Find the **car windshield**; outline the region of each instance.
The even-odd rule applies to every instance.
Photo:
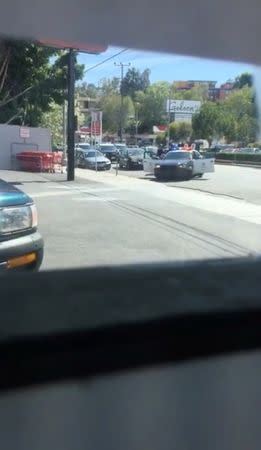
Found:
[[[88,150],[90,148],[90,144],[78,144],[78,147],[83,150]]]
[[[186,159],[190,159],[192,158],[191,153],[187,152],[174,151],[172,152],[167,153],[164,159],[169,160],[175,160]]]
[[[90,151],[86,153],[85,152],[85,157],[88,158],[92,158],[96,156],[98,157],[99,156],[103,156],[103,155],[100,151],[96,150],[97,151],[93,150],[95,151]]]
[[[144,151],[140,149],[128,149],[128,155],[131,156],[143,157],[144,153]]]
[[[105,151],[111,151],[115,150],[115,147],[112,145],[101,145],[100,148],[100,150]]]
[[[68,50],[59,50],[30,41],[10,41],[3,38],[0,55],[0,133],[1,137],[0,178],[19,188],[32,198],[38,213],[39,232],[45,245],[35,253],[31,236],[22,263],[26,267],[28,254],[32,259],[28,264],[31,269],[39,266],[41,270],[64,269],[165,261],[177,262],[261,255],[261,164],[258,107],[253,78],[253,68],[224,62],[213,61],[109,46],[96,55],[74,52],[75,74],[74,103],[67,89]],[[24,222],[32,234],[36,233],[36,214],[25,206],[25,210],[16,209],[4,214],[0,204],[0,229],[2,222],[9,229]],[[3,239],[10,237],[10,252],[3,255],[0,264],[16,248],[19,257],[20,246],[11,233],[0,237],[0,258]],[[14,205],[15,197],[14,191],[10,196]],[[100,158],[95,165],[95,155]],[[41,250],[44,256],[41,264]]]

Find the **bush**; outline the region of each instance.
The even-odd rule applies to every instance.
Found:
[[[159,145],[166,145],[166,135],[165,133],[163,134],[157,134],[156,139],[156,144]]]
[[[227,153],[223,152],[225,153],[220,153],[216,154],[216,160],[228,160],[232,161],[251,162],[260,162],[261,164],[261,154],[238,153]]]
[[[248,144],[248,147],[255,148],[257,148],[261,149],[261,142],[256,142]]]
[[[208,158],[208,159],[212,158],[216,158],[216,152],[214,151],[207,151],[203,153],[202,151],[201,153],[204,158]]]

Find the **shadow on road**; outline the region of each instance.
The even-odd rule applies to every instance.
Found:
[[[43,181],[37,180],[32,180],[28,181],[9,181],[9,184],[11,184],[15,186],[27,184],[34,183],[32,184],[46,183],[49,181],[47,180],[41,180]]]

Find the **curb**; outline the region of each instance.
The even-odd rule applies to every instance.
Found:
[[[257,164],[245,163],[242,162],[240,163],[230,161],[220,160],[221,161],[215,160],[215,164],[225,165],[234,166],[246,167],[250,168],[261,169],[261,164]]]

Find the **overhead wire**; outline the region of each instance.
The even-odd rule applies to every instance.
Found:
[[[130,49],[126,48],[124,49],[123,49],[117,53],[114,54],[100,62],[86,69],[84,72],[85,73],[89,72],[89,71],[94,69],[111,60],[120,55],[129,50]]]

